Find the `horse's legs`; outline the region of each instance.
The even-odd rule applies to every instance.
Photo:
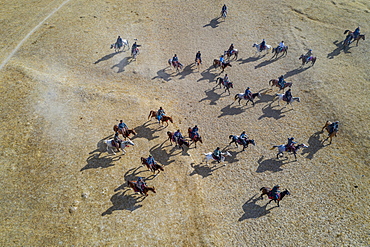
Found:
[[[239,102],[238,100],[239,106],[240,104],[241,98],[239,98]]]

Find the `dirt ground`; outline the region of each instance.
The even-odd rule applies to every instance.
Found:
[[[1,0],[1,15],[0,71],[1,115],[0,137],[1,210],[0,246],[370,246],[370,183],[369,156],[370,140],[369,59],[370,51],[367,39],[342,50],[343,31],[361,26],[361,33],[367,34],[370,29],[370,2],[366,0],[303,1],[293,0],[269,1],[259,4],[249,0],[226,1],[230,12],[224,21],[218,17],[224,2],[199,0],[115,1],[53,0],[27,1]],[[136,145],[126,149],[127,153],[114,155],[106,151],[104,140],[113,138],[112,128],[121,118],[139,134],[131,139]],[[197,124],[204,141],[183,151],[170,145],[165,132],[179,129],[183,132]],[[292,105],[278,104],[275,97],[279,89],[269,87],[268,81],[281,75],[293,83],[292,95],[301,99]],[[298,153],[297,161],[289,154],[278,160],[272,146],[284,144],[291,135],[298,142],[310,146]],[[292,193],[281,201],[280,207],[259,198],[261,186],[271,187],[278,184]],[[287,56],[271,60],[272,54],[257,54],[253,44],[263,40],[274,47],[283,39],[289,48]],[[213,59],[218,58],[233,42],[240,55],[224,73],[212,66]],[[133,44],[135,38],[140,46],[140,53],[135,61],[128,50],[116,53],[109,49],[119,35]],[[140,176],[158,192],[145,198],[133,192],[126,184],[128,180],[135,180]],[[244,151],[229,144],[229,134],[239,135],[243,130],[257,143]],[[234,103],[234,95],[248,88],[262,94],[254,106]],[[147,119],[150,110],[156,110],[161,106],[175,120],[166,127]],[[232,154],[224,163],[205,163],[203,154],[214,150],[218,146]],[[323,141],[328,134],[320,130],[327,120],[340,121],[340,131],[331,144]],[[156,176],[141,165],[140,158],[152,154],[165,170]],[[216,79],[226,73],[234,84],[230,94],[216,87]],[[298,57],[311,48],[317,59],[315,66],[302,66]],[[185,67],[179,73],[169,67],[166,61],[176,53]],[[197,50],[202,52],[203,63],[199,69],[193,63]]]

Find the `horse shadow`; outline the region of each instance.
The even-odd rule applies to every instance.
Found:
[[[267,171],[278,172],[283,170],[281,167],[282,165],[287,164],[292,162],[294,161],[287,161],[289,157],[285,157],[283,160],[281,159],[272,158],[268,159],[264,159],[264,158],[263,154],[257,162],[259,165],[256,171],[257,173],[261,173]]]
[[[94,64],[97,64],[103,61],[105,61],[115,56],[115,55],[120,53],[124,51],[120,51],[118,52],[114,52],[110,54],[106,55],[94,62]]]
[[[217,17],[213,19],[210,21],[211,22],[203,26],[203,28],[204,28],[209,26],[213,28],[217,28],[218,26],[221,22],[218,20],[222,17]]]
[[[121,159],[121,157],[120,156],[116,156],[112,157],[113,156],[108,156],[100,157],[100,154],[93,154],[86,159],[87,165],[86,165],[79,171],[83,171],[89,169],[103,168],[107,168],[115,165],[113,163]]]
[[[160,144],[158,144],[156,145],[151,148],[149,152],[150,152],[158,163],[164,166],[167,166],[174,162],[176,160],[170,160],[169,158],[174,155],[170,153],[169,153],[165,150],[163,146],[164,142]]]
[[[213,172],[227,165],[225,165],[217,166],[218,163],[212,166],[205,164],[207,165],[202,165],[202,163],[197,165],[194,165],[194,163],[191,163],[191,167],[194,169],[193,172],[190,173],[189,176],[193,176],[193,175],[197,174],[202,176],[202,178],[208,177],[208,176],[212,175]]]
[[[213,67],[213,65],[212,65],[207,69],[205,70],[200,73],[202,77],[203,78],[198,79],[197,82],[199,82],[203,80],[208,80],[208,82],[212,82],[216,80],[216,78],[218,75],[214,73],[210,72]]]
[[[172,75],[166,72],[166,69],[171,67],[169,66],[165,68],[165,69],[157,71],[157,76],[153,77],[152,80],[157,79],[161,79],[167,82],[171,80],[172,80]]]
[[[262,58],[263,57],[257,57],[253,56],[252,58],[252,56],[248,58],[243,60],[243,59],[236,60],[240,63],[238,64],[243,64],[251,62],[254,62]]]
[[[338,47],[335,49],[330,53],[328,53],[327,58],[332,59],[336,56],[340,55],[341,51],[343,50],[344,53],[352,53],[348,51],[350,50],[349,49],[353,48],[349,46],[345,47],[344,46],[344,41],[338,42],[338,40],[337,40],[332,43]]]
[[[268,59],[270,60],[266,60],[262,62],[255,66],[255,69],[257,69],[268,65],[278,60],[276,59]]]
[[[116,66],[118,69],[117,73],[120,73],[125,71],[124,68],[133,61],[129,59],[132,57],[125,57],[125,58],[121,60],[118,64],[112,66],[111,69],[114,69]]]
[[[133,212],[133,211],[142,207],[142,205],[138,205],[138,203],[142,202],[145,198],[144,196],[138,197],[127,193],[131,190],[126,190],[122,192],[118,192],[113,195],[110,200],[112,202],[113,206],[112,206],[102,213],[102,216],[113,213],[113,211],[120,210],[127,210]]]
[[[311,67],[311,66],[307,67],[300,67],[296,69],[292,70],[288,72],[284,75],[284,78],[288,78],[295,75],[300,73],[303,72]]]
[[[227,160],[229,164],[238,162],[240,160],[238,159],[237,158],[237,154],[242,152],[242,148],[241,147],[240,151],[231,151],[229,150],[230,146],[231,145],[228,145],[221,151],[225,152],[223,151],[227,151],[232,155],[225,158],[227,159],[224,160]]]
[[[320,139],[320,134],[324,133],[322,132],[324,131],[319,131],[310,136],[310,137],[308,140],[308,148],[303,149],[302,153],[303,155],[307,153],[309,154],[305,157],[309,159],[313,159],[313,158],[317,151],[318,151],[325,146],[321,140]]]
[[[273,118],[277,120],[281,118],[287,116],[285,115],[281,115],[283,114],[293,110],[294,109],[288,109],[290,110],[283,111],[284,108],[276,109],[275,110],[273,106],[270,105],[273,103],[270,103],[262,108],[263,115],[262,115],[257,119],[260,120],[263,118]]]
[[[149,120],[142,125],[135,128],[136,133],[137,133],[136,137],[138,138],[142,137],[147,139],[149,140],[153,140],[157,138],[159,138],[159,136],[156,136],[153,134],[159,130],[154,130],[148,126],[155,124],[159,124],[156,122],[151,122],[151,120]]]
[[[194,67],[193,69],[194,63],[192,63],[184,67],[182,71],[178,73],[178,74],[182,76],[178,79],[183,79],[188,75],[192,74],[194,71]]]
[[[265,204],[263,207],[255,203],[263,199],[259,197],[255,197],[259,194],[255,194],[255,195],[250,198],[250,199],[246,201],[242,207],[244,213],[238,220],[238,221],[242,221],[246,219],[255,218],[253,219],[258,218],[264,216],[270,213],[270,210],[277,207],[277,206],[271,207],[273,208],[266,209],[268,204]]]
[[[230,116],[234,115],[238,115],[244,112],[246,110],[241,107],[231,107],[234,102],[232,104],[228,105],[221,109],[221,113],[222,112],[218,117],[218,118],[222,118],[221,117],[230,115]]]
[[[198,101],[200,102],[208,100],[211,102],[208,104],[213,105],[217,105],[217,101],[219,100],[221,96],[219,94],[215,93],[216,88],[210,89],[209,89],[205,91],[205,92],[207,96],[207,97],[204,98]]]

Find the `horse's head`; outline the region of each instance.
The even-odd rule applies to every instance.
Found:
[[[299,60],[304,58],[304,57],[303,53],[299,58]]]
[[[258,44],[254,43],[252,47],[254,47],[258,46]]]
[[[173,122],[173,121],[172,117],[168,117],[169,120],[172,124]]]
[[[301,148],[308,148],[308,146],[303,143],[298,145],[297,146],[296,148],[298,149]]]
[[[231,155],[227,150],[225,153],[221,153],[222,156],[226,157],[230,157]]]
[[[253,139],[251,140],[248,141],[255,146],[256,144],[254,140]]]
[[[170,137],[172,137],[172,133],[169,131],[167,131],[167,135]]]
[[[128,141],[124,141],[123,144],[127,146],[127,145],[131,145],[134,146],[135,144],[130,140],[126,140]]]
[[[117,132],[118,130],[118,125],[114,125],[113,127],[113,131]]]
[[[300,97],[294,97],[293,100],[297,100],[295,101],[300,102]]]

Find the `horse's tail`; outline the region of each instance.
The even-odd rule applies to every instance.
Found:
[[[153,111],[153,110],[151,110],[149,114],[148,118],[149,120],[152,115]]]
[[[233,135],[229,135],[229,139],[232,139],[233,137]]]
[[[234,98],[234,100],[235,102],[238,98],[238,94],[236,94]]]
[[[345,34],[351,30],[345,30],[344,33]]]
[[[273,80],[275,79],[271,79],[269,82],[269,85],[271,85]]]
[[[264,187],[263,187],[259,190],[261,191],[266,188]]]

